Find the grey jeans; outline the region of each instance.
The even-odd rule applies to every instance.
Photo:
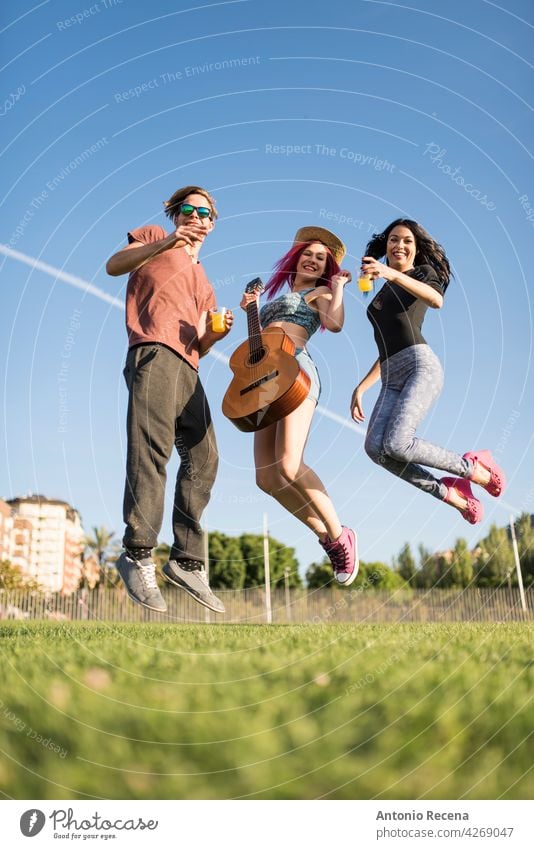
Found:
[[[418,344],[404,349],[390,357],[381,364],[382,388],[371,416],[365,443],[365,451],[371,459],[392,473],[442,501],[447,495],[447,487],[419,464],[447,471],[456,477],[469,478],[473,470],[473,463],[454,453],[415,436],[416,430],[441,392],[443,381],[443,372],[439,359],[427,344]]]
[[[124,519],[126,527],[123,543],[126,548],[154,548],[163,519],[167,464],[175,447],[181,461],[176,481],[172,521],[174,539],[171,551],[171,558],[204,561],[203,535],[200,523],[202,513],[209,500],[218,465],[218,454],[210,412],[197,372],[167,347],[157,344],[144,344],[133,348],[128,352],[124,374],[129,393],[127,421],[127,472],[124,499]]]

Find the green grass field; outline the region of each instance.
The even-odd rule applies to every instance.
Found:
[[[524,624],[326,625],[287,626],[3,623],[0,628],[2,652],[0,703],[0,789],[7,798],[71,799],[92,797],[137,799],[206,798],[371,799],[528,798],[533,796],[532,753],[528,738],[532,731],[532,626]]]

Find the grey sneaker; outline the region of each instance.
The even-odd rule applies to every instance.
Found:
[[[216,597],[210,589],[205,569],[203,569],[198,561],[186,560],[181,561],[171,560],[162,567],[163,576],[169,582],[183,589],[198,602],[216,613],[225,613],[225,608],[220,599]]]
[[[165,612],[167,608],[165,601],[157,585],[156,579],[155,564],[151,558],[136,560],[125,550],[117,561],[116,567],[125,586],[128,595],[132,601],[141,605],[146,608],[159,612]]]

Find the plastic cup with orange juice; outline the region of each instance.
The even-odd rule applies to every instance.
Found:
[[[361,292],[368,293],[373,290],[373,281],[368,275],[362,274],[358,280],[358,287]]]
[[[220,307],[217,309],[212,311],[211,316],[211,326],[213,331],[219,333],[225,332],[226,328],[226,322],[225,318],[226,314],[226,307]]]

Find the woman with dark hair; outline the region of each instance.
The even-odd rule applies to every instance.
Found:
[[[345,285],[352,279],[349,271],[341,271],[339,265],[346,252],[345,246],[334,234],[324,228],[311,226],[302,228],[296,234],[293,247],[276,264],[266,288],[268,300],[260,310],[260,319],[263,329],[269,325],[281,327],[296,345],[295,355],[300,365],[310,376],[311,384],[308,396],[296,410],[281,420],[255,433],[254,452],[257,485],[314,532],[332,564],[336,581],[346,587],[353,582],[359,572],[355,531],[341,525],[334,507],[322,482],[313,470],[303,462],[303,454],[321,387],[316,367],[306,347],[309,338],[319,329],[340,332],[344,322],[343,294]],[[245,293],[240,306],[244,309],[259,295]],[[275,298],[287,283],[290,291]]]
[[[441,308],[451,274],[449,262],[442,247],[415,221],[401,218],[394,221],[381,233],[372,236],[362,260],[362,273],[373,280],[382,277],[386,282],[370,303],[366,314],[373,325],[379,357],[353,392],[351,406],[353,420],[364,422],[362,399],[365,392],[381,378],[382,388],[370,419],[364,448],[372,460],[413,485],[456,508],[469,523],[476,524],[484,518],[482,504],[472,493],[470,482],[480,485],[492,496],[499,496],[505,488],[505,476],[488,451],[467,452],[462,456],[416,437],[416,430],[439,395],[443,384],[443,372],[439,360],[423,338],[421,328],[427,308]],[[447,471],[452,477],[436,478],[424,466]],[[386,263],[378,261],[385,256]]]

